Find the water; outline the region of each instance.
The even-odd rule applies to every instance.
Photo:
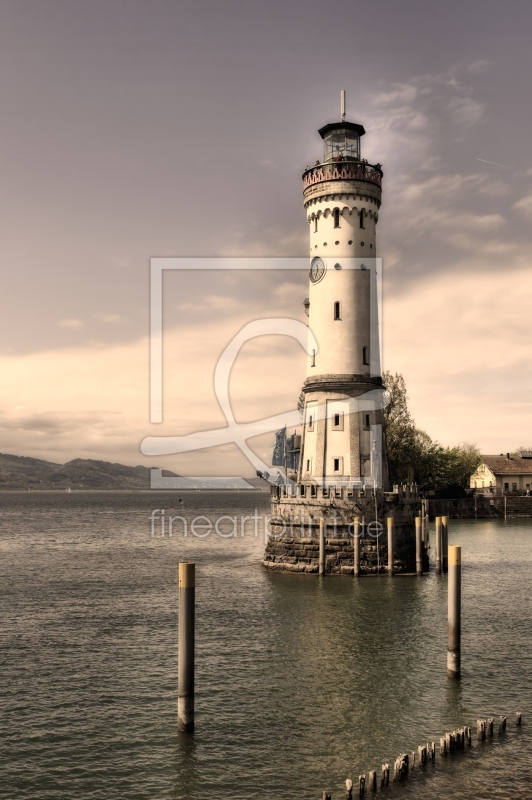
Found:
[[[343,799],[345,782],[398,756],[482,716],[505,714],[509,718],[507,735],[470,750],[417,772],[404,785],[392,786],[382,794],[419,798],[532,798],[532,700],[530,691],[532,604],[530,586],[532,520],[451,521],[449,541],[463,547],[463,681],[451,682],[446,679],[446,579],[326,577],[268,573],[259,566],[263,549],[262,524],[248,523],[244,538],[151,537],[149,514],[154,507],[187,516],[268,513],[268,494],[187,494],[182,512],[170,494],[12,494],[1,494],[1,658],[2,753],[0,759],[0,797],[63,800],[86,798],[227,800],[320,798],[324,788]],[[196,732],[191,738],[176,732],[177,562],[186,558],[197,562]],[[514,711],[523,712],[523,728],[514,728]],[[227,519],[221,531],[232,529]]]

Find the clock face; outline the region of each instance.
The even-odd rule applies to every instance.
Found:
[[[312,259],[310,270],[310,280],[314,283],[316,283],[322,279],[325,273],[326,269],[325,263],[321,257],[316,257]]]

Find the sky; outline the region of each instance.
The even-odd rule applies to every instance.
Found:
[[[100,0],[0,0],[1,192],[0,451],[63,462],[78,457],[156,466],[139,448],[144,436],[192,433],[226,424],[213,389],[214,368],[223,349],[247,322],[265,317],[304,319],[307,273],[189,272],[164,277],[164,424],[149,423],[149,264],[153,256],[199,257],[308,256],[308,229],[302,201],[302,171],[322,155],[318,127],[338,119],[340,89],[347,91],[347,119],[364,124],[363,156],[383,165],[383,204],[379,215],[377,253],[384,267],[383,362],[386,369],[404,374],[415,422],[445,446],[470,441],[489,454],[531,444],[531,241],[532,203],[530,2],[466,0],[438,4],[408,0],[305,2],[250,1]],[[305,374],[305,353],[295,341],[267,335],[244,345],[231,374],[231,395],[237,420],[248,421],[294,409]],[[235,444],[183,455],[157,458],[157,465],[185,474],[254,474]],[[274,435],[266,433],[249,443],[267,460]]]

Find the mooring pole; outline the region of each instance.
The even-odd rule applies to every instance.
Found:
[[[179,613],[178,636],[178,727],[180,731],[190,732],[194,731],[194,655],[195,633],[195,562],[180,562],[178,582],[179,586]]]
[[[323,518],[320,518],[319,537],[319,575],[325,575],[325,522]]]
[[[435,548],[436,570],[436,574],[441,574],[441,553],[442,547],[441,524],[441,517],[437,516],[439,517],[435,517]]]
[[[354,519],[354,576],[359,578],[360,574],[360,519],[357,515]]]
[[[441,521],[442,526],[441,530],[442,536],[442,569],[443,573],[448,573],[448,516],[442,516]]]
[[[455,679],[460,678],[461,618],[461,546],[449,546],[448,602],[448,644],[447,667],[447,677]]]
[[[422,576],[422,516],[415,516],[415,526],[416,548],[416,572],[417,576]]]
[[[388,516],[387,521],[387,534],[388,556],[388,574],[393,577],[394,571],[394,547],[393,524],[393,518]]]

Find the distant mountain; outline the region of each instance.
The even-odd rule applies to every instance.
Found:
[[[0,454],[0,491],[19,489],[51,489],[66,490],[69,486],[72,490],[87,489],[105,489],[109,490],[150,489],[150,468],[142,466],[131,467],[115,463],[90,459],[75,459],[65,464],[59,464],[38,459],[7,454]],[[166,477],[179,477],[175,473],[165,470],[162,474]]]

